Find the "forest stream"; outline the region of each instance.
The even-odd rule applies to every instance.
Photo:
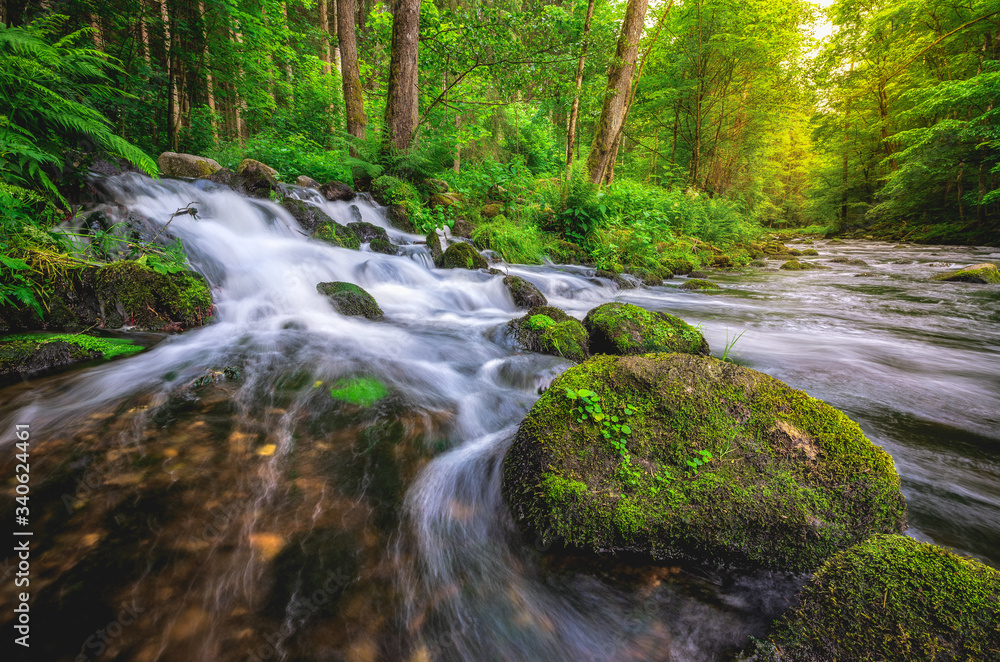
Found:
[[[192,266],[210,282],[218,309],[213,324],[178,335],[141,335],[151,349],[137,356],[4,388],[0,393],[2,429],[31,424],[33,659],[59,661],[428,660],[729,660],[788,607],[807,576],[773,572],[728,571],[635,558],[597,559],[539,544],[518,530],[500,494],[500,467],[517,426],[550,380],[572,364],[559,358],[517,351],[502,331],[507,321],[520,315],[501,279],[481,271],[434,269],[421,237],[393,229],[375,204],[356,203],[364,220],[381,226],[406,250],[399,256],[343,249],[312,241],[276,203],[248,199],[206,181],[154,180],[133,174],[104,179],[108,213],[145,219],[156,228],[193,200],[199,214],[174,217],[163,236],[181,237]],[[682,277],[658,287],[622,290],[584,266],[498,266],[535,284],[553,305],[580,319],[598,304],[616,299],[667,312],[701,327],[716,357],[739,335],[728,356],[845,411],[895,462],[908,504],[909,534],[1000,566],[1000,287],[928,281],[931,275],[972,263],[1000,260],[998,249],[816,241],[818,271],[778,272],[780,262],[710,275],[722,290],[694,292],[677,289]],[[315,287],[326,280],[355,282],[372,294],[386,314],[381,323],[338,315]],[[351,379],[386,386],[368,407],[333,397]],[[291,190],[343,224],[354,220],[349,203],[324,201],[313,190]],[[4,581],[0,601],[13,605],[15,585]],[[0,463],[13,476],[14,453],[6,452]],[[9,631],[13,614],[7,610],[0,622]]]

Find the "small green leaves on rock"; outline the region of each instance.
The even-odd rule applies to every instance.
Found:
[[[593,354],[613,354],[617,355],[644,354],[652,352],[680,352],[704,355],[709,353],[708,343],[699,331],[677,317],[661,312],[652,312],[631,304],[611,302],[597,307],[589,311],[583,322],[590,338],[590,349]]]
[[[336,246],[356,250],[360,248],[361,240],[353,230],[338,223],[332,221],[321,224],[314,234],[314,238]]]
[[[330,396],[334,399],[365,407],[369,407],[390,394],[388,388],[380,381],[374,377],[366,376],[364,377],[338,380],[330,390]]]
[[[530,309],[525,316],[509,321],[504,332],[512,338],[518,347],[530,351],[559,356],[575,362],[584,361],[589,355],[589,339],[586,331],[580,322],[557,308],[543,306]]]
[[[342,315],[353,316],[360,316],[375,320],[381,320],[384,314],[373,297],[363,289],[351,283],[343,282],[326,282],[317,284],[317,291],[327,296],[331,303]]]

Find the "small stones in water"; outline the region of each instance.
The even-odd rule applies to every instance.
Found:
[[[972,265],[953,272],[933,276],[930,280],[949,282],[959,282],[981,284],[1000,284],[1000,270],[995,263],[981,263]]]

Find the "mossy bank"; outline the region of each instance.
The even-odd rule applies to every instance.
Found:
[[[621,357],[597,356],[561,375],[539,399],[522,424],[504,462],[503,492],[516,520],[543,539],[597,552],[636,552],[658,558],[685,558],[709,562],[805,571],[818,567],[825,559],[875,533],[902,531],[905,520],[905,505],[891,457],[867,440],[858,426],[839,411],[764,374],[711,358],[676,353]],[[595,393],[603,420],[593,413],[583,421],[567,391]]]

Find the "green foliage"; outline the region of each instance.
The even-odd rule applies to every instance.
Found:
[[[39,20],[25,28],[0,26],[0,171],[0,178],[7,183],[29,188],[36,187],[55,199],[62,199],[52,178],[61,169],[65,152],[70,149],[92,154],[100,149],[130,161],[151,176],[159,171],[151,158],[117,134],[110,121],[93,106],[100,101],[118,96],[122,93],[110,85],[108,73],[119,69],[106,54],[78,45],[88,36],[86,30],[77,31],[61,38],[57,37],[69,20],[64,16],[55,15]]]
[[[726,361],[732,361],[729,357],[733,348],[740,338],[745,334],[746,330],[742,331],[730,340],[728,327],[727,329],[726,334],[726,340],[721,360]]]
[[[331,398],[364,407],[370,407],[387,396],[389,392],[388,388],[379,380],[370,376],[338,380],[330,390]]]
[[[204,153],[221,165],[235,171],[242,159],[249,158],[260,161],[277,170],[282,180],[292,182],[300,175],[308,176],[322,183],[335,180],[353,184],[352,172],[347,162],[346,150],[330,149],[301,134],[289,134],[265,133],[254,137],[241,144],[235,141],[221,142]]]
[[[105,359],[110,359],[119,356],[127,356],[143,351],[144,347],[136,344],[132,339],[122,338],[101,338],[78,334],[19,334],[0,338],[0,342],[28,342],[39,345],[55,342],[63,342],[75,345],[85,350],[98,353]]]
[[[513,220],[501,214],[491,219],[483,221],[473,229],[473,240],[480,248],[493,250],[507,262],[513,264],[539,264],[551,245],[551,237],[545,233],[531,220]]]

